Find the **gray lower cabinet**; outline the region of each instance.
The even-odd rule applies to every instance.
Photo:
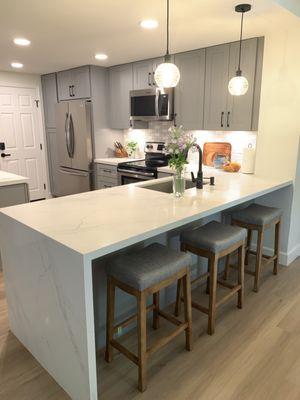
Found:
[[[28,184],[26,183],[20,183],[18,184],[8,185],[0,187],[0,208],[5,207],[21,204],[29,202],[29,197]]]
[[[110,125],[110,129],[128,129],[130,126],[130,98],[129,93],[133,88],[133,68],[132,64],[119,65],[121,66],[111,67],[109,70],[109,103]]]
[[[257,103],[259,103],[260,91],[260,78],[262,71],[263,43],[263,38],[245,39],[242,44],[242,63],[241,67],[244,76],[248,79],[249,85],[249,89],[245,96],[232,96],[228,90],[228,84],[230,79],[234,76],[238,66],[238,58],[239,46],[238,42],[206,48],[206,65],[205,88],[204,123],[204,130],[226,130],[231,131],[244,130],[257,130],[258,126],[258,110]]]
[[[134,90],[145,89],[151,87],[156,87],[154,76],[155,71],[158,65],[163,62],[163,58],[157,58],[155,59],[146,60],[133,63],[133,86]]]
[[[58,98],[60,101],[65,100],[85,98],[91,98],[90,68],[89,65],[80,67],[64,71],[57,72],[57,78]]]
[[[56,76],[55,72],[50,74],[46,74],[41,77],[42,85],[43,100],[44,106],[45,124],[46,128],[55,128],[56,125],[55,120],[55,105],[57,102],[57,95]]]
[[[180,71],[180,80],[178,85],[175,89],[175,103],[176,125],[178,126],[183,125],[184,129],[195,130],[203,129],[204,101],[205,69],[205,49],[200,50],[193,51],[177,54],[175,56],[175,63],[178,67]]]
[[[117,166],[115,165],[101,164],[96,164],[96,183],[95,188],[98,189],[104,189],[113,187],[118,185],[117,170]]]

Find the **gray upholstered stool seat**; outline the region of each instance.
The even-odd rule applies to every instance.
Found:
[[[214,253],[218,253],[223,251],[237,243],[241,241],[245,240],[247,233],[246,229],[235,226],[225,225],[216,221],[212,221],[205,225],[194,229],[186,231],[181,234],[181,242],[197,248],[201,248]]]
[[[248,224],[259,225],[267,225],[271,223],[275,220],[281,217],[282,213],[281,209],[261,205],[257,204],[252,204],[244,209],[235,211],[231,213],[232,219]]]
[[[188,267],[191,263],[191,258],[188,254],[170,249],[158,243],[154,243],[149,246],[139,250],[125,254],[121,254],[115,257],[109,264],[107,268],[107,274],[132,287],[141,291],[171,277],[185,267]]]

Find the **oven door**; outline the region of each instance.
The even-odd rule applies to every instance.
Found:
[[[122,171],[118,171],[118,184],[120,185],[124,185],[155,179],[157,178],[157,173],[153,172],[142,172],[128,171],[124,170]]]

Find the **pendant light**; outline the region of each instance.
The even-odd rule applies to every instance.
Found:
[[[228,85],[228,89],[230,94],[234,96],[239,96],[244,95],[247,93],[249,86],[248,80],[242,75],[241,64],[242,47],[243,29],[244,13],[250,11],[251,9],[251,5],[249,4],[240,4],[235,7],[235,11],[242,14],[241,19],[240,41],[239,44],[239,55],[238,68],[236,72],[236,76],[233,77],[230,81]]]
[[[171,57],[169,53],[169,0],[167,0],[167,49],[166,54],[164,58],[164,62],[159,65],[156,69],[154,77],[156,83],[158,87],[167,88],[175,87],[178,83],[180,78],[180,74],[179,70],[175,64],[171,62]]]

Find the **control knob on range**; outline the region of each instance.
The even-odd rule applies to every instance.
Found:
[[[148,144],[146,147],[148,150],[152,150],[153,149],[153,145]]]

